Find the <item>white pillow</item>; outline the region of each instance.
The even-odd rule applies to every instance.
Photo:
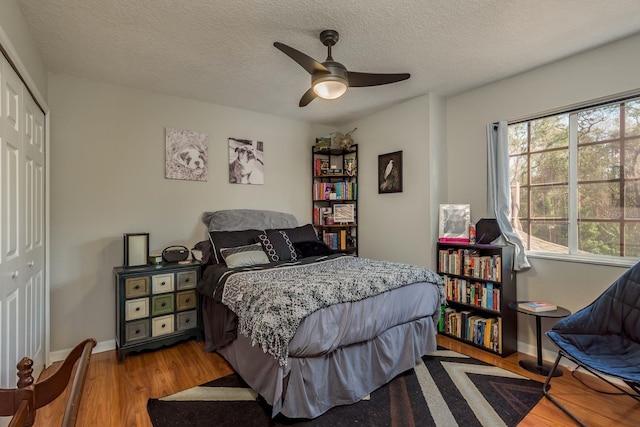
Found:
[[[261,243],[256,243],[254,244],[229,248],[221,248],[220,252],[228,268],[244,267],[262,264],[268,264],[270,260],[265,252]]]

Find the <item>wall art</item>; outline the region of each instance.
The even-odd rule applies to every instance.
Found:
[[[201,181],[208,181],[208,134],[173,128],[165,128],[165,134],[166,155],[165,160],[165,178],[170,179]]]
[[[232,138],[228,138],[229,164],[229,183],[240,184],[264,184],[264,150],[262,141]]]
[[[380,155],[378,156],[378,193],[391,193],[402,192],[402,151],[398,151],[396,152]]]

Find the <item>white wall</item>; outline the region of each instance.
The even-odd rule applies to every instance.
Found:
[[[47,71],[40,53],[28,29],[19,7],[15,0],[2,0],[0,3],[0,32],[4,32],[9,39],[15,52],[13,51],[9,52],[12,56],[11,60],[15,62],[18,60],[22,63],[28,72],[31,81],[26,82],[36,87],[29,87],[38,91],[46,102],[47,92]]]
[[[56,74],[49,74],[49,102],[52,113],[51,135],[51,347],[53,351],[69,348],[85,337],[94,337],[99,341],[113,340],[115,336],[115,289],[112,268],[123,264],[123,232],[150,232],[150,251],[160,251],[166,246],[178,244],[190,247],[205,236],[205,228],[200,219],[204,211],[233,208],[259,208],[293,213],[301,223],[309,223],[311,217],[310,164],[315,132],[328,130],[307,123],[215,105]],[[165,127],[173,127],[203,132],[209,135],[209,182],[164,179]],[[228,137],[262,140],[265,148],[265,185],[228,184]]]
[[[486,125],[491,122],[529,117],[538,113],[594,99],[640,88],[638,73],[640,66],[640,34],[632,37],[451,98],[447,100],[448,202],[471,203],[472,220],[476,221],[486,215]],[[613,267],[538,259],[531,259],[532,269],[517,275],[518,299],[550,300],[572,311],[578,310],[591,302],[626,269]],[[519,319],[519,332],[520,350],[532,353],[535,349],[535,324],[532,317],[521,315]],[[542,326],[546,329],[552,326],[552,322],[545,320]],[[552,345],[545,339],[543,344],[553,349]]]
[[[434,95],[425,95],[408,101],[349,124],[343,130],[359,129],[352,135],[358,146],[358,191],[359,255],[368,258],[389,260],[433,267],[435,263],[435,242],[432,231],[437,219],[432,214],[438,210],[433,208],[433,194],[437,198],[438,190],[432,187],[444,162],[437,159],[443,151],[437,146],[444,144],[444,105],[441,99]],[[403,151],[403,192],[378,194],[378,156],[397,151]]]

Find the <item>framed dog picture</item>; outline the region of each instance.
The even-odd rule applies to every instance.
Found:
[[[263,142],[259,141],[233,138],[228,138],[229,162],[229,183],[240,184],[264,184],[264,157]]]
[[[166,152],[165,163],[165,178],[170,179],[204,181],[208,181],[208,135],[206,134],[193,131],[173,128],[165,128],[165,135]]]

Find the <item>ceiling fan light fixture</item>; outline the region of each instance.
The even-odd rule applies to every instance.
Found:
[[[411,76],[407,73],[389,74],[374,73],[348,72],[345,66],[332,58],[332,47],[339,41],[339,33],[334,30],[323,30],[320,34],[320,40],[327,48],[327,59],[321,63],[307,55],[291,47],[279,42],[274,42],[274,46],[295,61],[311,75],[311,87],[304,93],[299,102],[299,107],[305,107],[317,97],[328,100],[336,99],[344,95],[349,87],[361,87],[385,85],[405,80]]]
[[[347,90],[348,86],[346,81],[337,76],[325,76],[327,77],[316,80],[313,84],[313,91],[318,97],[329,100],[336,99],[343,95]]]

